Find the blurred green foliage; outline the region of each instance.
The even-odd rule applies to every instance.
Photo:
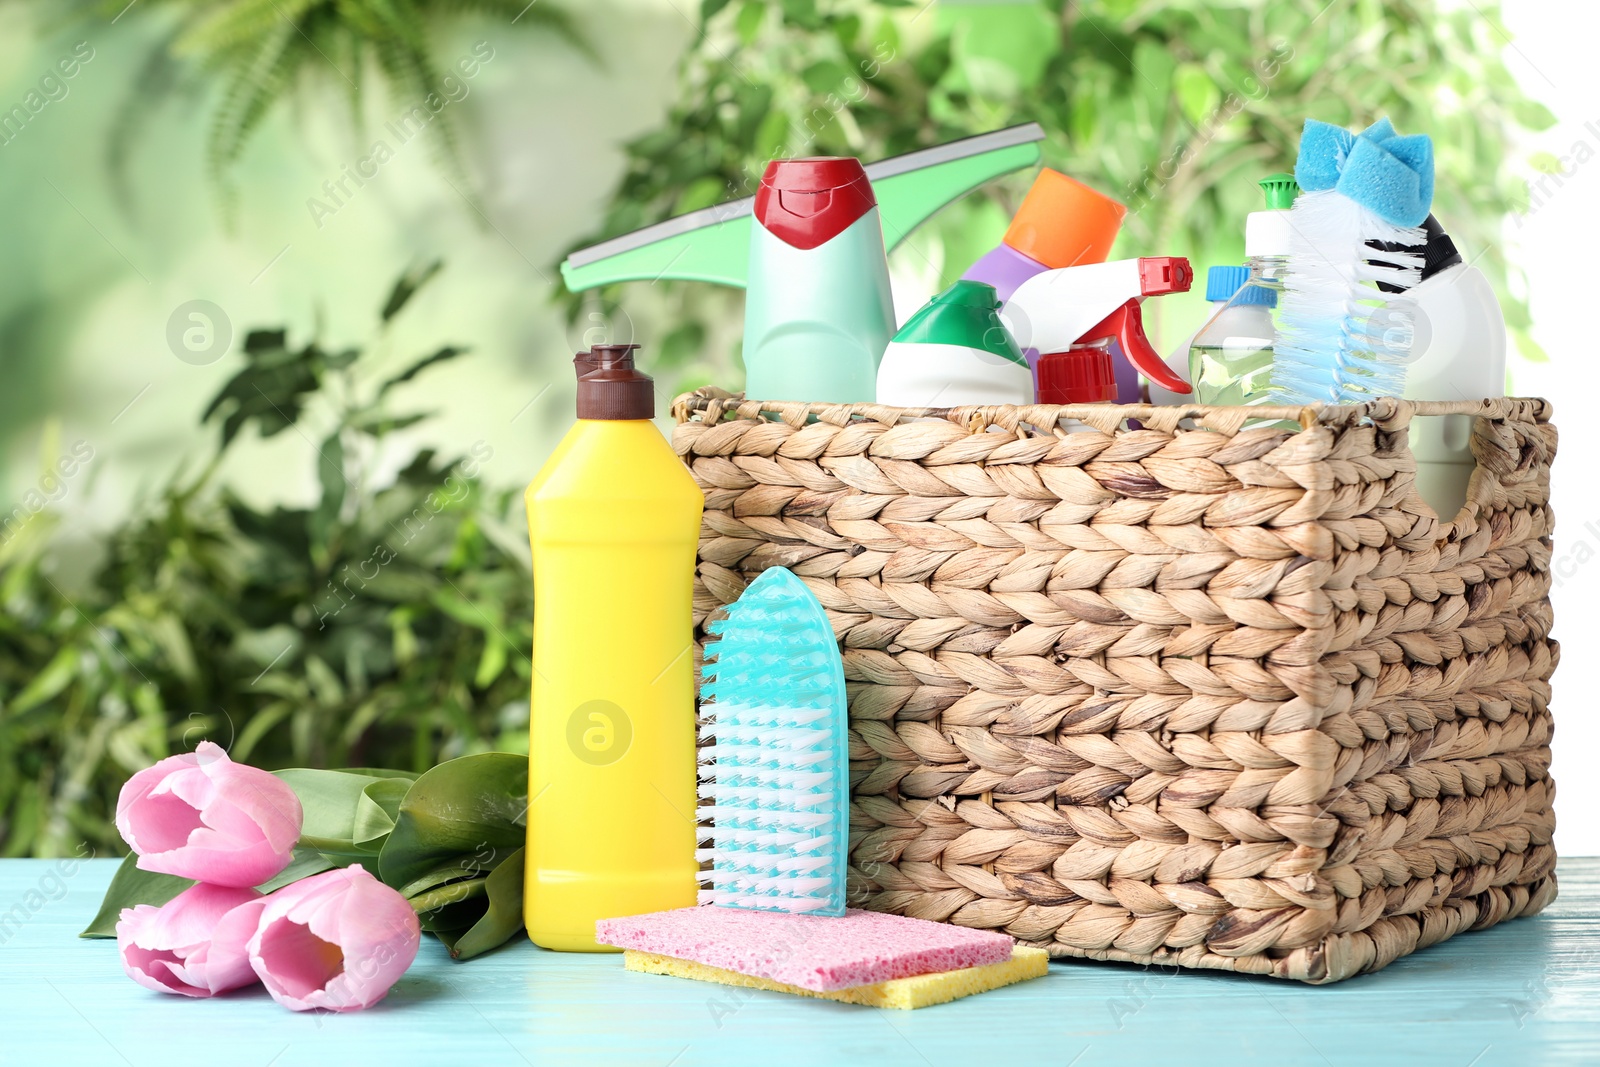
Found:
[[[103,854],[121,849],[112,819],[119,787],[131,772],[208,738],[226,746],[234,758],[269,768],[379,766],[424,771],[443,758],[492,749],[525,750],[531,626],[531,581],[511,491],[489,491],[478,469],[494,453],[484,442],[454,460],[423,450],[381,485],[369,469],[386,435],[427,416],[390,410],[391,389],[466,351],[453,345],[422,356],[399,374],[375,379],[365,371],[360,347],[329,348],[316,338],[294,345],[283,330],[254,330],[244,341],[245,363],[203,415],[220,429],[213,451],[197,474],[177,473],[151,503],[110,533],[104,560],[86,590],[67,593],[46,564],[55,534],[47,510],[31,518],[0,549],[0,855],[67,854],[86,841]],[[242,432],[310,434],[312,409],[337,416],[318,442],[320,498],[314,506],[257,509],[216,481],[217,465]],[[379,335],[439,268],[437,264],[403,275],[380,314]]]
[[[702,0],[703,35],[683,63],[681,96],[657,130],[628,144],[628,167],[599,230],[578,247],[673,215],[753,193],[766,160],[791,155],[857,155],[869,161],[1033,119],[1045,126],[1045,163],[1096,187],[1131,207],[1116,255],[1187,255],[1200,267],[1243,261],[1243,217],[1263,206],[1256,178],[1293,167],[1302,122],[1307,116],[1356,128],[1388,114],[1402,132],[1432,134],[1437,156],[1436,212],[1457,243],[1494,280],[1519,348],[1526,358],[1544,358],[1530,337],[1527,305],[1506,282],[1515,271],[1498,252],[1502,221],[1528,195],[1503,166],[1517,128],[1546,129],[1555,118],[1521,92],[1499,57],[1508,39],[1493,3],[1458,5],[1429,0],[1229,0],[1040,0],[1034,3],[930,4],[905,0]],[[639,288],[619,287],[567,302],[574,317],[597,299],[603,314],[626,304],[639,337],[659,337],[653,370],[679,388],[713,382],[734,389],[743,379],[732,337],[724,351],[704,351],[728,303],[706,286],[688,286],[669,307],[670,322],[641,322]],[[1020,175],[991,185],[941,213],[896,256],[922,256],[946,284],[998,241],[1032,175]]]
[[[219,88],[207,133],[207,166],[232,207],[227,176],[262,123],[302,82],[344,95],[357,126],[363,123],[363,99],[373,74],[380,77],[397,103],[429,107],[429,117],[424,119],[437,161],[451,180],[470,190],[460,148],[460,116],[445,104],[461,81],[457,70],[437,57],[430,43],[441,17],[476,14],[553,32],[588,54],[594,53],[562,8],[523,0],[151,0],[134,13],[135,17],[171,16],[166,36],[146,57],[134,92],[129,94],[114,129],[110,158],[117,171],[143,130],[153,102],[181,88],[215,83]],[[135,6],[126,0],[70,0],[79,19],[120,18]]]

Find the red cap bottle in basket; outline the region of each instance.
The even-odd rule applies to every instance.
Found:
[[[1044,404],[1063,405],[1115,402],[1117,395],[1117,383],[1109,347],[1102,345],[1093,345],[1042,356],[1037,367],[1039,402]]]
[[[850,157],[814,157],[770,161],[762,178],[753,206],[754,220],[790,246],[803,250],[815,249],[843,231],[877,204],[871,185],[860,160]]]

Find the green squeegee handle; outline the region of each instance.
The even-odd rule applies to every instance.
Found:
[[[687,280],[744,288],[746,280],[752,220],[747,200],[723,205],[659,224],[665,236],[641,245],[624,236],[573,254],[560,268],[569,291],[577,292],[612,283],[632,281]],[[867,167],[879,207],[886,250],[894,250],[921,222],[990,179],[1040,163],[1042,130],[1033,125],[1038,137],[1027,141],[906,169],[897,165],[902,156]]]

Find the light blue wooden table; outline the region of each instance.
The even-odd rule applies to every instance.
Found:
[[[350,1015],[292,1014],[256,988],[205,1002],[152,993],[122,975],[114,942],[78,940],[115,866],[113,860],[82,863],[60,889],[49,861],[0,862],[0,946],[0,1063],[24,1065],[97,1064],[227,1067],[360,1064],[499,1065],[581,1062],[656,1065],[846,1063],[977,1067],[1288,1064],[1346,1067],[1388,1064],[1447,1067],[1559,1063],[1600,1064],[1600,860],[1569,860],[1560,864],[1561,896],[1544,914],[1452,940],[1373,974],[1321,989],[1234,975],[1164,972],[1114,964],[1056,962],[1043,980],[912,1013],[869,1009],[624,972],[619,956],[556,955],[521,940],[485,958],[458,965],[428,936],[416,963],[380,1006]]]

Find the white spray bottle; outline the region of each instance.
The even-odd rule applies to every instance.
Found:
[[[1021,284],[1000,314],[1019,347],[1039,351],[1037,402],[1047,404],[1110,402],[1118,397],[1109,344],[1113,340],[1139,373],[1176,394],[1189,392],[1188,382],[1168,369],[1143,333],[1139,307],[1144,298],[1189,290],[1193,275],[1188,259],[1181,257],[1144,257],[1044,271]]]

